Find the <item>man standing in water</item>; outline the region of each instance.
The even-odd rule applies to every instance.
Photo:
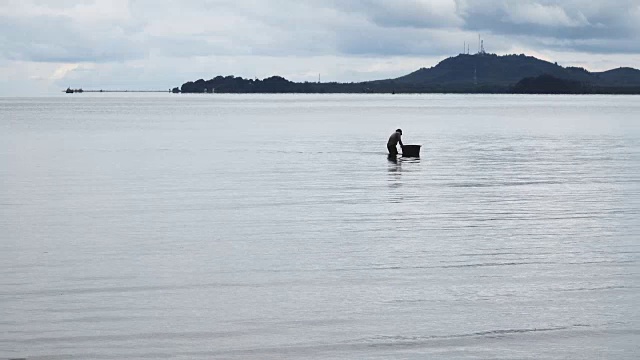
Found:
[[[396,156],[398,153],[397,149],[397,145],[399,142],[401,149],[403,146],[403,144],[401,139],[402,131],[401,129],[396,129],[396,131],[390,136],[387,144],[387,148],[390,156]]]

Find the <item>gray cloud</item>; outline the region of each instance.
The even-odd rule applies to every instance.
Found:
[[[636,1],[626,0],[613,2],[597,1],[573,1],[525,0],[521,1],[457,0],[459,12],[465,21],[464,28],[471,31],[508,36],[535,47],[550,46],[557,50],[570,50],[601,53],[627,53],[640,51],[640,4]]]
[[[452,0],[428,1],[402,0],[391,1],[377,0],[362,0],[364,1],[354,2],[347,1],[334,3],[337,8],[353,14],[360,14],[370,19],[373,23],[383,27],[394,27],[433,28],[439,28],[456,27],[462,25],[463,21],[456,11],[456,3]]]
[[[143,44],[135,40],[135,36],[127,28],[116,28],[84,27],[80,26],[67,17],[61,16],[38,16],[27,19],[23,18],[12,18],[0,15],[0,52],[6,58],[12,60],[43,62],[92,62],[123,61],[145,57],[146,50]]]
[[[389,32],[386,28],[372,27],[364,30],[358,29],[354,29],[342,32],[337,38],[337,49],[340,53],[345,54],[361,56],[365,55],[388,56],[395,56],[401,54],[407,56],[429,56],[455,52],[463,43],[458,44],[457,35],[454,33],[401,28],[393,32]]]

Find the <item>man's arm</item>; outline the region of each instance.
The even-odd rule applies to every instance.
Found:
[[[403,146],[403,142],[402,144],[401,136],[398,137],[398,138],[400,146],[401,146],[402,149]]]

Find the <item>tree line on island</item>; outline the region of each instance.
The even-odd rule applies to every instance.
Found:
[[[261,80],[230,76],[217,76],[209,80],[201,79],[184,83],[181,87],[172,89],[173,93],[413,93],[515,93],[538,94],[640,94],[640,70],[626,67],[600,72],[590,72],[580,67],[565,67],[529,56],[521,55],[509,55],[501,56],[485,53],[471,55],[463,54],[445,59],[432,68],[423,68],[399,78],[373,81],[344,83],[334,82],[293,82],[279,76],[273,76]]]

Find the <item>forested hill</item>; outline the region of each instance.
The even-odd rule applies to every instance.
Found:
[[[423,68],[398,78],[355,83],[340,83],[292,82],[276,75],[262,80],[254,80],[231,76],[219,76],[206,81],[202,79],[183,84],[180,89],[175,88],[173,92],[194,93],[210,92],[223,93],[431,93],[435,92],[468,93],[503,93],[520,92],[543,93],[617,93],[640,94],[640,70],[629,68],[619,68],[602,72],[590,72],[582,68],[574,67],[565,67],[529,56],[521,55],[509,55],[501,56],[483,53],[471,55],[463,54],[445,59],[432,68]],[[555,89],[553,84],[562,84],[561,89]]]

